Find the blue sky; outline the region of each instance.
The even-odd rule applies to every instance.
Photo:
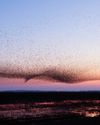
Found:
[[[100,47],[100,1],[98,0],[95,1],[93,0],[39,0],[0,0],[0,72],[7,70],[7,72],[11,71],[18,72],[36,72],[38,66],[38,70],[45,68],[52,67],[56,67],[67,70],[66,67],[70,67],[71,70],[83,70],[88,69],[87,75],[95,77],[95,73],[99,78],[100,68],[100,61],[99,56],[100,50],[99,45]]]

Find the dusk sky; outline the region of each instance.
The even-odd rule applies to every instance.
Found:
[[[42,90],[49,91],[47,90],[55,91],[53,90],[62,91],[69,91],[100,90],[100,0],[0,0],[0,91],[9,90]]]

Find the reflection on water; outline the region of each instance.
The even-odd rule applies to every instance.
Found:
[[[65,116],[71,115],[75,116],[90,117],[99,117],[100,115],[100,100],[63,100],[65,101],[55,102],[34,102],[23,104],[1,104],[0,107],[0,118],[7,118],[11,119],[24,118],[32,118],[49,117],[59,117],[64,115]]]
[[[100,113],[96,111],[91,112],[87,111],[85,115],[87,117],[96,117],[100,115]]]

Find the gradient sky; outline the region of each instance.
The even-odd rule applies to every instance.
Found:
[[[80,90],[78,91],[85,90],[100,90],[100,30],[100,1],[98,0],[39,0],[0,0],[0,73],[6,73],[7,75],[12,73],[28,75],[29,74],[39,73],[42,71],[48,70],[55,69],[60,72],[73,73],[75,74],[76,80],[83,81],[77,83],[73,78],[73,84],[66,83],[50,81],[49,79],[32,79],[25,83],[23,78],[13,78],[13,74],[10,79],[5,77],[0,76],[0,91],[5,90],[62,90],[67,91]]]

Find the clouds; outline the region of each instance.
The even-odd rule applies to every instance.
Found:
[[[26,73],[13,72],[7,71],[8,72],[4,71],[6,72],[0,72],[0,77],[9,78],[13,78],[24,79],[25,81],[26,82],[32,79],[37,79],[48,80],[53,82],[53,81],[65,83],[76,83],[89,80],[93,80],[90,78],[88,78],[83,75],[85,73],[82,71],[76,72],[73,70],[63,70],[57,69],[53,68],[55,69],[45,69],[36,73],[37,72],[29,73],[30,72]]]

